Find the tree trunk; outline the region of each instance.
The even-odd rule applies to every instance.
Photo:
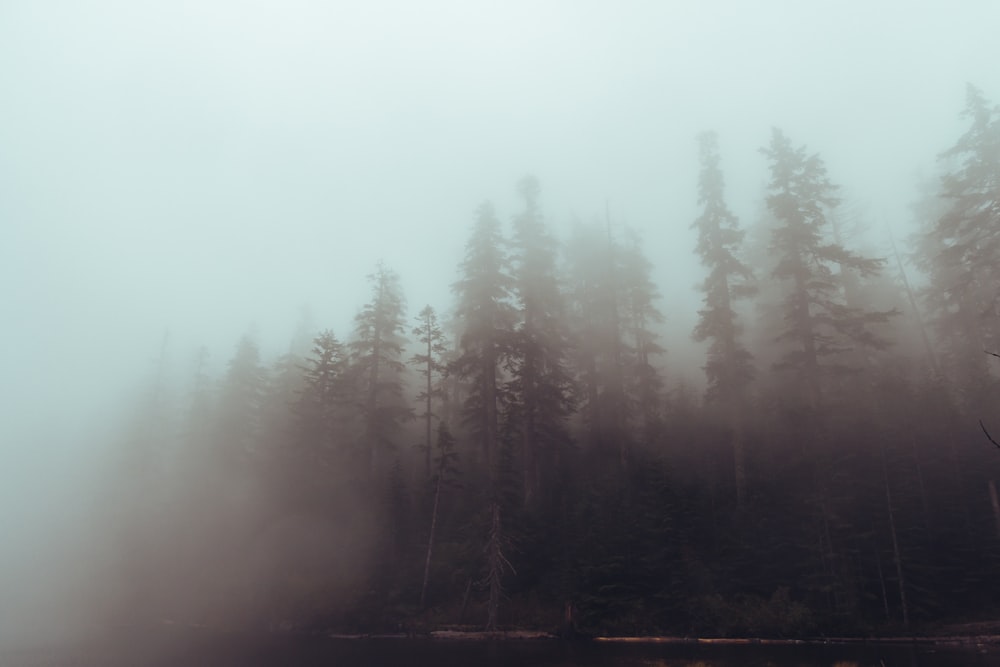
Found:
[[[889,232],[890,241],[893,253],[906,294],[920,333],[926,356],[935,377],[940,377],[940,371],[934,349],[930,342],[923,319],[920,312],[915,294],[910,284],[893,237],[890,227]]]
[[[734,472],[737,502],[737,506],[741,508],[746,504],[746,476],[745,463],[743,411],[740,398],[737,398],[733,408],[732,427],[732,438],[734,461]]]
[[[432,422],[432,385],[433,357],[432,336],[428,332],[427,339],[426,396],[425,433],[425,479],[430,479],[431,473]],[[437,493],[434,500],[436,504]]]
[[[888,623],[891,619],[888,600],[887,591],[880,555],[877,546],[875,550],[877,569],[878,573],[882,599],[886,620]]]
[[[490,343],[491,347],[491,354],[485,355],[483,360],[482,393],[485,415],[483,447],[486,469],[492,471],[494,467],[498,435],[498,400],[496,383],[497,377],[497,356],[494,343]]]
[[[426,593],[429,576],[429,571],[434,543],[438,511],[442,482],[442,477],[439,475],[436,485],[432,513],[432,517],[429,535],[420,599],[420,608],[424,609],[425,605]]]
[[[503,553],[503,537],[500,504],[494,500],[491,504],[491,525],[487,550],[487,564],[488,568],[487,579],[489,594],[487,623],[486,630],[490,632],[496,632],[498,624],[498,613],[500,600],[503,595],[502,579],[504,572],[510,565]]]
[[[473,579],[470,577],[467,583],[467,586],[464,593],[458,619],[459,624],[463,623],[473,582]]]
[[[993,510],[995,523],[997,531],[998,537],[1000,537],[1000,501],[998,501],[998,496],[996,486],[994,480],[989,480],[988,484],[991,504]]]
[[[888,480],[887,471],[883,451],[883,469],[888,518],[892,541],[894,562],[896,569],[904,627],[909,628],[909,616],[904,575],[894,519],[894,515],[892,503],[891,493]]]

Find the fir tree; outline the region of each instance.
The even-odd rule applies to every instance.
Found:
[[[344,347],[331,330],[323,330],[316,336],[310,356],[306,360],[303,376],[303,386],[295,405],[300,424],[300,442],[313,456],[324,458],[334,449],[345,401],[345,377],[347,362]]]
[[[434,476],[430,480],[433,486],[434,493],[431,516],[431,520],[420,597],[420,607],[424,608],[437,527],[442,491],[448,486],[458,485],[456,480],[458,473],[457,465],[458,455],[455,449],[455,442],[446,423],[442,421],[439,425],[437,441],[437,453],[434,458],[435,470]]]
[[[854,271],[863,277],[878,273],[884,260],[864,258],[827,239],[829,211],[840,202],[835,194],[837,189],[828,179],[825,166],[818,155],[808,155],[803,147],[795,148],[780,130],[774,129],[769,147],[761,150],[770,162],[771,177],[766,204],[778,222],[772,233],[771,251],[778,257],[772,276],[788,286],[781,305],[783,325],[779,338],[791,345],[776,367],[795,371],[809,406],[815,411],[821,402],[822,376],[830,372],[848,370],[844,365],[831,359],[858,344],[878,346],[881,342],[870,333],[871,325],[887,321],[889,313],[868,311],[849,307],[844,302],[841,282],[833,271],[833,266],[839,266],[842,271]]]
[[[400,360],[404,343],[403,333],[404,327],[405,303],[397,274],[380,263],[375,272],[368,277],[372,290],[372,298],[355,317],[355,335],[350,345],[352,373],[357,393],[361,401],[359,405],[363,420],[363,441],[369,474],[375,474],[382,465],[386,452],[394,447],[394,436],[399,427],[412,414],[402,400],[402,375],[406,367]]]
[[[654,361],[665,353],[654,327],[665,320],[656,303],[661,296],[651,277],[652,265],[643,252],[639,235],[634,230],[626,230],[627,236],[621,250],[621,261],[617,277],[620,293],[622,334],[627,342],[621,362],[629,419],[637,428],[641,440],[647,444],[653,444],[660,432],[665,404],[664,381],[658,366]],[[622,458],[623,465],[627,465],[627,451]]]
[[[720,168],[717,138],[713,131],[699,135],[701,165],[698,202],[704,209],[692,225],[698,232],[697,251],[710,274],[700,286],[704,294],[704,309],[699,311],[699,320],[693,332],[694,339],[700,342],[709,341],[708,356],[704,369],[708,380],[707,400],[721,405],[727,414],[732,435],[737,500],[742,502],[745,495],[746,478],[743,445],[743,392],[753,376],[752,357],[740,340],[741,327],[733,304],[737,299],[750,296],[754,291],[751,285],[752,274],[749,268],[737,255],[745,234],[739,227],[738,219],[727,207],[724,197],[724,178]]]
[[[962,383],[973,395],[981,393],[985,385],[987,357],[981,351],[1000,349],[1000,236],[1000,107],[990,104],[979,89],[969,84],[963,116],[969,118],[969,127],[953,146],[940,155],[940,160],[952,167],[942,176],[940,194],[944,210],[930,212],[933,217],[922,235],[918,258],[919,266],[927,272],[931,281],[925,300],[949,365],[963,376]]]
[[[755,290],[751,284],[752,274],[750,269],[739,257],[739,249],[744,237],[737,218],[728,208],[724,199],[724,180],[719,164],[719,154],[715,132],[708,132],[699,136],[701,163],[698,203],[703,206],[702,213],[692,225],[698,232],[697,251],[710,274],[702,284],[705,308],[699,311],[699,320],[694,332],[694,338],[699,341],[711,340],[705,370],[708,380],[707,399],[711,400],[731,401],[753,377],[753,371],[750,354],[739,340],[740,327],[733,303],[738,299],[751,296]]]
[[[260,360],[258,345],[250,334],[241,337],[234,356],[231,360],[220,393],[219,416],[219,442],[227,456],[242,460],[256,451],[260,434],[261,405],[266,381],[266,374]]]
[[[575,224],[567,249],[569,284],[569,317],[572,329],[576,334],[572,356],[579,388],[579,408],[590,446],[597,451],[617,455],[623,462],[629,436],[626,427],[627,412],[622,368],[624,344],[620,317],[622,293],[619,283],[624,267],[619,266],[623,253],[612,237],[609,219],[606,224]]]
[[[524,209],[514,220],[513,254],[515,291],[520,315],[516,339],[516,355],[511,364],[511,390],[515,400],[516,423],[521,439],[525,505],[541,490],[543,468],[554,466],[569,444],[565,421],[574,409],[574,387],[567,360],[570,349],[564,297],[560,290],[556,267],[556,243],[546,228],[538,204],[539,187],[537,179],[529,176],[518,182],[518,189],[524,201]],[[549,459],[549,466],[544,465],[544,458]]]
[[[424,402],[424,412],[419,416],[425,420],[425,440],[423,446],[425,457],[425,478],[430,479],[431,475],[432,423],[435,416],[432,408],[434,399],[443,396],[442,384],[445,379],[447,368],[444,357],[447,352],[446,338],[438,321],[436,311],[428,304],[422,309],[417,318],[418,324],[412,331],[421,347],[421,352],[416,354],[411,358],[410,363],[417,367],[424,380],[424,385],[416,400]]]
[[[499,414],[503,398],[501,366],[510,356],[514,311],[510,302],[512,283],[499,222],[490,203],[485,201],[477,210],[474,228],[466,247],[465,259],[460,267],[461,278],[452,286],[457,299],[455,315],[459,332],[458,357],[453,364],[454,375],[468,383],[467,395],[463,403],[463,416],[474,437],[479,441],[483,461],[490,471],[496,461],[499,433]]]

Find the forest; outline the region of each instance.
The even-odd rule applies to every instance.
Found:
[[[835,174],[798,138],[774,128],[760,152],[761,210],[734,212],[727,206],[722,141],[711,131],[698,135],[698,218],[668,223],[696,229],[702,298],[693,339],[704,344],[704,389],[672,376],[671,345],[661,327],[672,315],[675,287],[653,283],[656,252],[602,210],[558,239],[545,218],[542,181],[530,175],[516,183],[520,206],[508,216],[484,201],[470,216],[464,257],[430,257],[457,265],[449,302],[408,306],[402,276],[376,261],[366,283],[330,285],[365,298],[348,332],[302,323],[283,356],[263,359],[252,331],[238,341],[223,373],[212,376],[203,350],[178,401],[165,401],[161,368],[121,431],[103,490],[111,545],[104,612],[115,623],[164,621],[221,628],[353,633],[418,632],[444,628],[529,628],[574,635],[822,636],[925,631],[945,622],[982,621],[1000,615],[1000,444],[1000,391],[1000,109],[970,84],[962,111],[966,130],[938,154],[939,177],[916,185],[909,238],[897,239],[890,254],[874,252],[865,232],[878,224],[840,195]]]

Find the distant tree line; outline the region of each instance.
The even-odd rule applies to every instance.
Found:
[[[996,360],[985,351],[1000,351],[1000,109],[969,85],[965,109],[969,129],[940,156],[942,179],[927,184],[913,211],[916,227],[909,258],[921,275],[910,277],[894,245],[884,259],[857,241],[868,220],[842,199],[822,160],[775,128],[762,152],[768,175],[763,208],[745,229],[726,203],[719,141],[713,132],[699,135],[698,219],[662,223],[693,226],[705,272],[695,339],[706,344],[704,395],[670,376],[661,324],[672,315],[674,286],[657,286],[652,278],[657,251],[605,215],[574,223],[568,238],[557,240],[544,219],[539,180],[527,176],[517,184],[521,205],[507,226],[488,201],[476,209],[450,304],[428,305],[409,317],[400,276],[381,263],[368,278],[369,295],[350,332],[313,331],[305,322],[284,357],[263,361],[251,333],[239,342],[222,378],[209,377],[203,353],[178,410],[153,393],[121,448],[120,471],[110,488],[117,533],[115,570],[125,582],[109,598],[110,614],[221,626],[368,631],[464,626],[533,627],[570,632],[806,635],[877,631],[996,613],[1000,590],[1000,516],[996,488],[1000,459],[977,425],[993,425],[998,403]]]

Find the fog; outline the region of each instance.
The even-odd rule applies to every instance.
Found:
[[[885,256],[888,225],[900,241],[915,232],[912,209],[922,180],[936,177],[938,156],[963,132],[962,104],[970,81],[997,103],[1000,6],[997,2],[504,2],[175,2],[15,0],[0,4],[0,267],[3,344],[0,350],[0,627],[37,629],[42,622],[85,619],[115,571],[109,534],[121,528],[107,512],[113,452],[130,430],[154,386],[165,387],[173,413],[183,412],[200,346],[208,350],[208,373],[222,377],[242,335],[254,331],[265,365],[287,351],[306,307],[315,330],[330,328],[346,341],[370,292],[365,279],[380,261],[399,275],[408,306],[407,327],[425,303],[446,315],[455,304],[451,290],[481,200],[492,200],[505,229],[522,207],[515,184],[527,173],[539,178],[541,211],[556,236],[565,241],[575,220],[610,219],[614,235],[637,229],[661,294],[663,369],[671,387],[683,379],[701,391],[704,347],[691,341],[705,272],[695,254],[699,131],[718,132],[728,205],[747,227],[761,217],[768,174],[763,148],[774,126],[824,158],[831,179],[872,224],[866,246]]]

